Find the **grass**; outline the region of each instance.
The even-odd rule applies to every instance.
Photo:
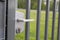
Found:
[[[37,14],[36,10],[31,10],[30,14],[30,18],[34,19],[35,21],[34,22],[30,22],[30,35],[29,39],[32,40],[36,40],[36,16]],[[40,40],[44,40],[44,36],[45,26],[45,13],[46,15],[45,11],[41,11],[41,12],[40,16],[41,14],[40,19]],[[48,24],[48,40],[51,40],[51,38],[52,34],[51,36],[52,30],[52,15],[53,17],[52,13],[53,14],[50,10],[49,15],[48,21],[49,19]],[[57,40],[57,30],[58,24],[57,26],[58,22],[58,13],[56,13],[55,24],[55,25],[54,38],[54,40]],[[25,35],[25,31],[21,33],[16,35],[15,40],[24,40],[25,38],[24,39]],[[17,10],[24,13],[26,13],[26,10]],[[25,14],[25,16],[26,16],[26,15]]]

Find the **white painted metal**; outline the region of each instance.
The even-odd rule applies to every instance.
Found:
[[[22,32],[24,29],[24,22],[17,22],[17,19],[24,19],[24,13],[20,12],[16,12],[15,15],[16,13],[15,18],[15,32],[18,33]]]
[[[30,22],[35,20],[33,19],[25,19],[24,17],[24,13],[22,12],[16,12],[15,19],[15,32],[18,33],[25,31],[24,30],[24,23],[26,22]]]

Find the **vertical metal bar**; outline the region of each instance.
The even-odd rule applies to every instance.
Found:
[[[5,40],[7,40],[7,26],[8,22],[7,24],[8,18],[7,20],[8,16],[8,0],[6,0],[6,22],[5,33]]]
[[[38,4],[37,11],[37,16],[36,27],[36,40],[40,40],[40,18],[41,10],[41,6],[42,0],[38,0]]]
[[[5,7],[7,5],[5,5],[5,0],[4,1],[4,2],[2,1],[0,1],[0,40],[4,40],[5,34],[4,35],[5,31],[4,33],[5,29],[5,14],[6,14],[5,10],[6,12]]]
[[[16,5],[16,0],[8,0],[8,11],[7,24],[7,40],[14,40],[15,34],[15,16],[16,11],[16,7],[15,3]]]
[[[45,24],[45,35],[44,40],[48,40],[48,18],[49,12],[50,4],[50,0],[46,0],[46,13]]]
[[[3,8],[4,6],[4,40],[5,40],[5,33],[6,21],[6,0],[5,0],[4,4]]]
[[[25,40],[29,40],[29,35],[30,27],[30,23],[28,22],[26,22],[25,34]],[[26,7],[26,19],[29,19],[30,17],[30,3],[31,5],[30,1],[32,0],[27,0]]]
[[[57,40],[60,40],[60,0],[59,1],[59,8],[57,9],[59,9],[58,13],[59,11],[58,20],[58,31],[56,32],[58,32],[57,36]]]
[[[53,18],[52,23],[52,40],[54,40],[54,30],[55,24],[55,20],[56,8],[56,0],[54,0],[53,7],[53,16],[52,20]]]

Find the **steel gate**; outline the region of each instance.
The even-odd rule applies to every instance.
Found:
[[[16,1],[18,0],[0,0],[0,23],[1,27],[0,25],[2,31],[3,29],[3,32],[0,31],[1,32],[0,35],[3,35],[1,36],[0,36],[0,40],[10,40],[14,40],[15,32],[15,19],[16,5]],[[38,5],[37,8],[37,16],[36,16],[37,18],[36,21],[37,19],[36,24],[36,40],[40,40],[40,20],[41,8],[42,0],[38,0],[37,5]],[[46,11],[45,24],[45,35],[44,33],[45,37],[44,35],[44,40],[48,40],[48,20],[50,8],[50,0],[46,0]],[[54,0],[53,3],[53,12],[52,25],[52,36],[51,40],[54,40],[54,31],[55,23],[55,19],[56,15],[55,17],[56,13],[56,0]],[[30,19],[30,12],[31,0],[26,0],[26,19]],[[29,40],[29,36],[30,26],[30,22],[26,22],[25,33],[25,40]],[[58,18],[58,31],[56,32],[58,32],[57,36],[57,40],[60,40],[60,0],[59,1],[59,5],[58,10],[59,8],[58,13],[59,13]],[[2,16],[1,17],[1,15],[2,15]],[[2,33],[3,33],[4,34],[2,34]],[[1,39],[1,38],[2,38],[3,39]]]
[[[13,0],[0,0],[0,40],[14,40],[14,36],[15,32],[14,34],[15,28],[14,29],[15,26],[15,2],[17,1]],[[11,4],[12,4],[12,5],[11,6]],[[10,17],[10,15],[11,15],[11,16]],[[7,32],[7,30],[8,30],[8,31]],[[11,36],[11,34],[12,34],[12,35]]]

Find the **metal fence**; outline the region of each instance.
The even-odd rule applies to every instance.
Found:
[[[37,19],[36,24],[36,40],[40,40],[40,20],[41,8],[42,0],[38,0],[37,4],[38,2],[37,6],[38,4],[37,11],[37,18],[36,21]],[[45,35],[44,40],[48,40],[48,20],[50,7],[50,0],[46,0],[46,15],[45,20],[46,18],[45,23]],[[54,40],[54,33],[55,23],[56,11],[56,0],[53,0],[53,12],[52,25],[52,36],[51,40]],[[58,30],[57,33],[58,31],[57,40],[60,40],[60,25],[59,27],[60,23],[60,0],[59,1],[59,5],[58,10],[59,8],[58,14],[59,12],[58,21]],[[30,17],[30,6],[31,0],[27,0],[27,4],[26,8],[27,6],[26,11],[26,18],[29,19]],[[29,22],[27,23],[26,24],[25,36],[25,40],[29,40],[29,29],[30,27]]]
[[[0,3],[3,3],[4,7],[5,8],[7,9],[5,9],[6,13],[4,13],[3,17],[4,15],[3,19],[4,18],[3,22],[4,20],[4,24],[3,24],[6,29],[5,32],[5,40],[14,40],[15,32],[15,13],[16,9],[15,5],[16,7],[15,3],[16,5],[16,0],[6,0],[4,1],[0,0]],[[37,5],[38,5],[37,8],[37,15],[36,18],[37,16],[36,21],[36,40],[40,40],[40,20],[41,8],[42,0],[38,0]],[[48,20],[50,7],[50,0],[46,0],[46,15],[45,20],[46,18],[45,23],[45,32],[44,35],[45,33],[44,40],[48,40]],[[53,12],[52,25],[52,36],[51,40],[54,40],[54,32],[55,24],[56,10],[56,0],[53,0]],[[30,12],[31,0],[26,0],[27,4],[26,2],[26,19],[30,19]],[[58,18],[58,29],[57,34],[58,32],[57,36],[57,40],[60,40],[60,0],[59,1],[59,5],[58,10],[59,8],[58,13],[59,13]],[[26,22],[25,33],[25,40],[29,40],[29,36],[30,26],[30,22]],[[0,11],[1,11],[1,10],[0,9]],[[1,24],[1,23],[0,22],[0,24]]]

